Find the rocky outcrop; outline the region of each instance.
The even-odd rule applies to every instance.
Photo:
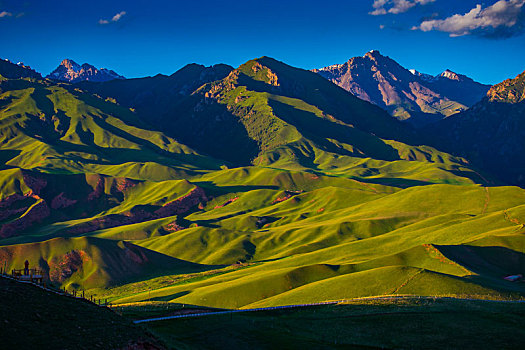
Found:
[[[118,192],[124,193],[127,190],[137,185],[138,183],[138,181],[133,180],[126,178],[116,178],[115,181],[115,186]]]
[[[95,199],[99,198],[104,192],[105,183],[103,177],[99,176],[97,180],[97,182],[93,191],[94,192],[89,193],[87,197],[88,202],[89,201],[93,201]]]
[[[227,201],[222,204],[215,206],[214,209],[216,209],[224,207],[238,200],[239,198],[238,196],[233,198],[227,200]]]
[[[77,201],[77,200],[70,199],[65,196],[63,191],[60,194],[53,198],[52,202],[51,203],[51,208],[57,210],[57,209],[66,208],[73,205],[78,202]]]
[[[278,76],[270,69],[269,68],[262,65],[258,62],[255,62],[252,67],[252,70],[254,74],[258,77],[258,72],[262,72],[261,76],[262,80],[266,82],[267,84],[275,86],[280,86],[278,79]]]
[[[500,83],[493,86],[487,93],[487,97],[490,102],[499,102],[509,104],[514,104],[522,102],[525,100],[525,71],[513,79],[508,79]]]
[[[166,204],[159,209],[154,212],[157,218],[160,218],[169,216],[178,215],[184,213],[188,211],[193,207],[197,206],[199,203],[207,201],[206,195],[203,189],[199,187],[196,187],[187,194],[173,201]]]
[[[50,215],[50,208],[44,200],[40,199],[39,198],[39,202],[33,205],[24,215],[13,221],[7,223],[1,226],[0,231],[0,237],[5,238],[11,237],[16,235],[20,232],[30,227],[35,223],[40,222],[46,218]]]
[[[88,255],[85,251],[81,250],[72,250],[64,255],[53,259],[48,262],[49,268],[49,277],[51,281],[56,282],[62,283],[71,277],[73,274],[82,269],[84,263],[90,259]]]
[[[175,220],[174,222],[172,222],[167,225],[163,226],[163,229],[169,232],[175,232],[180,231],[185,229],[185,228],[177,224]]]
[[[41,195],[42,191],[47,185],[47,181],[45,178],[36,176],[24,171],[23,173],[22,171],[24,183],[26,184],[26,186],[30,188],[32,193],[37,195]]]
[[[198,206],[200,203],[208,201],[203,189],[199,187],[194,187],[189,193],[166,204],[153,212],[151,212],[141,209],[134,209],[122,214],[115,214],[109,215],[76,225],[66,231],[70,234],[81,234],[98,230],[105,228],[109,228],[137,223],[143,221],[156,219],[186,213],[192,208]]]
[[[4,200],[0,201],[0,221],[5,220],[10,217],[24,212],[30,207],[19,202],[25,201],[29,198],[31,198],[30,196],[26,196],[18,194],[14,194],[5,198]],[[17,207],[19,208],[12,208]]]
[[[106,199],[111,198],[121,201],[125,192],[139,183],[139,181],[123,178],[111,178],[94,174],[86,177],[86,181],[94,187],[92,192],[86,192],[86,185],[83,192],[76,193],[67,189],[67,186],[47,175],[22,171],[23,183],[30,189],[24,194],[14,194],[0,201],[0,220],[11,220],[0,225],[0,237],[5,238],[18,235],[53,214],[65,220],[72,219],[64,209],[76,206],[87,209],[102,205],[108,206]],[[113,227],[123,224],[128,224],[150,219],[157,216],[151,213],[138,209],[119,215],[111,215],[88,222],[74,227],[72,232],[83,233],[106,227]],[[77,177],[71,181],[79,181],[83,176]],[[104,199],[99,203],[92,203],[98,199]],[[86,211],[81,216],[87,215]],[[108,186],[106,195],[106,184]],[[77,197],[71,198],[74,194]]]
[[[40,222],[49,216],[51,211],[48,205],[44,199],[39,196],[47,185],[47,181],[43,177],[38,177],[23,170],[22,175],[24,183],[30,190],[24,194],[14,194],[0,201],[0,220],[4,220],[16,215],[24,214],[17,218],[1,225],[0,226],[0,237],[6,238],[18,235],[21,231],[25,230],[35,224]]]

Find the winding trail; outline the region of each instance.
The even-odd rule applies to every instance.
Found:
[[[419,270],[409,277],[409,278],[396,288],[394,290],[391,294],[395,294],[401,289],[404,287],[417,276],[425,270],[423,269],[419,269]]]
[[[508,213],[507,209],[503,211],[504,216],[505,220],[506,220],[516,225],[520,226],[519,229],[521,229],[525,228],[525,223],[524,223],[518,220],[520,219],[510,217],[510,216]]]

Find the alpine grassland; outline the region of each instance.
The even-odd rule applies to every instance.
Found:
[[[504,278],[525,273],[525,189],[503,182],[498,174],[472,164],[469,159],[429,144],[411,125],[402,123],[378,107],[360,99],[313,72],[295,68],[265,56],[233,68],[223,65],[207,68],[193,64],[170,76],[73,84],[21,74],[13,75],[0,65],[0,221],[0,266],[8,271],[22,268],[25,261],[43,270],[48,285],[83,292],[107,300],[135,319],[184,309],[250,309],[390,295],[438,298],[343,305],[165,321],[147,326],[174,348],[230,347],[275,348],[276,344],[298,349],[303,344],[323,344],[324,348],[364,347],[379,348],[416,347],[408,333],[417,329],[428,348],[446,347],[446,333],[457,333],[455,347],[474,348],[495,335],[502,339],[501,348],[512,348],[522,336],[523,305],[438,299],[444,296],[470,299],[521,300],[525,295],[525,284]],[[160,305],[158,311],[132,309],[133,305]],[[473,321],[479,328],[467,327]]]

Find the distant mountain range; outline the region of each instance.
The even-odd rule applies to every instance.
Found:
[[[360,57],[351,58],[347,62],[312,70],[360,98],[378,105],[400,120],[407,120],[416,125],[427,124],[467,109],[482,98],[491,86],[478,83],[467,77],[447,70],[436,76],[427,75],[414,70],[408,70],[389,57],[381,55],[379,51],[373,50]]]
[[[85,63],[81,65],[70,59],[64,59],[57,68],[45,78],[73,83],[84,81],[102,82],[118,79],[126,79],[112,70],[109,70],[105,68],[99,69],[89,64]]]

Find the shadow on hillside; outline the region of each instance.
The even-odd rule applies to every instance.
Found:
[[[12,168],[11,166],[7,165],[6,164],[6,163],[20,155],[22,151],[20,150],[0,150],[0,170],[3,170],[8,168]]]
[[[376,136],[348,126],[330,121],[320,117],[311,112],[305,111],[283,103],[270,99],[268,102],[278,117],[288,123],[295,126],[301,134],[315,142],[328,152],[361,158],[368,157],[381,160],[389,161],[400,160],[398,151]],[[327,139],[333,139],[340,143],[352,146],[362,152],[351,151],[340,148]]]
[[[478,170],[474,168],[472,172],[457,170],[447,170],[451,173],[457,176],[471,179],[473,181],[478,184],[485,186],[492,187],[500,186],[504,185],[504,183],[495,179],[491,177],[491,175],[486,174],[480,175]],[[468,165],[471,169],[473,168],[469,165]]]
[[[79,138],[83,145],[71,143],[60,139],[70,126],[71,118],[60,110],[55,111],[54,105],[48,97],[53,92],[43,89],[35,89],[32,96],[40,110],[44,112],[46,121],[33,121],[32,130],[35,134],[41,134],[45,142],[68,151],[74,151],[80,154],[84,153],[100,155],[99,159],[88,159],[72,156],[76,160],[83,163],[104,164],[114,164],[120,162],[157,162],[163,165],[174,166],[196,165],[211,169],[219,169],[218,165],[208,158],[197,154],[176,153],[165,150],[147,139],[138,137],[106,122],[105,118],[89,115],[100,129],[135,144],[139,145],[141,149],[109,147],[103,147],[95,143],[96,130],[84,130],[82,122],[77,124],[74,132]],[[51,121],[52,116],[59,120],[60,131],[54,130]],[[120,119],[128,125],[134,125],[126,118]],[[119,110],[119,118],[124,114],[125,110]],[[145,130],[155,130],[153,127]]]
[[[190,294],[190,291],[182,291],[184,292],[180,292],[168,295],[157,297],[149,298],[142,301],[153,301],[168,302],[174,299],[176,299],[184,296]]]
[[[190,182],[204,189],[207,195],[218,196],[230,193],[249,192],[255,190],[261,190],[265,189],[270,190],[279,190],[279,187],[274,185],[233,185],[219,186],[214,183],[210,181],[200,181],[196,180]]]
[[[411,187],[432,185],[436,183],[434,183],[425,181],[409,179],[399,178],[370,178],[350,177],[353,179],[361,182],[381,185],[395,187],[405,189]]]
[[[525,275],[525,254],[505,247],[495,246],[487,246],[483,247],[479,246],[461,245],[436,245],[436,247],[444,256],[453,261],[478,274],[498,278],[504,282],[503,277],[510,275],[520,274]]]
[[[218,222],[235,217],[241,215],[248,213],[248,211],[243,210],[231,214],[223,215],[223,216],[212,219],[204,220],[195,220],[194,222],[198,224],[198,225],[202,227],[213,228],[221,228],[221,226],[214,223]]]
[[[201,152],[216,158],[225,160],[237,165],[251,165],[252,160],[259,154],[259,144],[249,136],[246,128],[238,117],[228,110],[227,105],[219,103],[211,98],[204,97],[200,92],[188,97],[169,113],[161,124],[163,128],[163,132],[175,138],[179,141]]]

